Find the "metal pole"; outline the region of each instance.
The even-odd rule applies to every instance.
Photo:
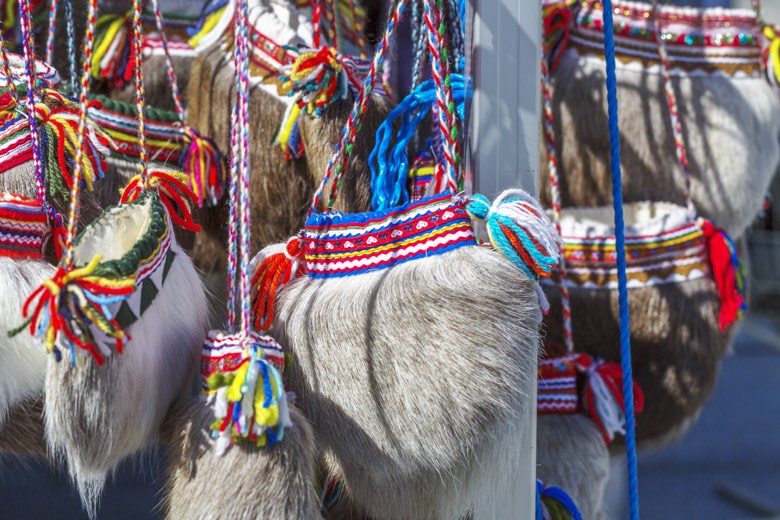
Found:
[[[538,197],[540,164],[540,114],[541,0],[469,0],[469,14],[471,69],[475,82],[474,98],[470,113],[470,127],[468,131],[468,143],[471,153],[470,169],[466,186],[473,182],[474,191],[492,197],[509,187],[520,187]],[[530,441],[521,445],[519,453],[506,455],[520,457],[522,469],[518,475],[506,475],[512,482],[512,489],[497,506],[495,519],[535,519],[536,377],[525,390],[532,403],[525,417],[519,417],[526,429],[523,438]]]

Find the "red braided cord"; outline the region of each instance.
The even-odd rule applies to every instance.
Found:
[[[376,72],[381,66],[385,54],[406,6],[408,0],[395,0],[393,11],[382,39],[379,43],[368,74],[362,87],[359,91],[353,107],[335,150],[334,154],[326,168],[326,172],[315,194],[307,216],[314,212],[319,204],[326,185],[333,175],[334,186],[326,209],[331,208],[336,199],[338,190],[343,182],[343,175],[347,167],[350,156],[368,104],[375,80]]]
[[[448,168],[448,176],[453,184],[457,184],[460,160],[455,112],[455,105],[453,100],[446,43],[444,39],[445,28],[441,14],[441,0],[424,0],[424,10],[425,22],[428,29],[428,40],[432,63],[433,78],[436,85],[436,94],[438,107],[439,129],[445,144],[444,153]]]
[[[50,0],[49,16],[48,23],[48,33],[46,53],[46,62],[50,64],[52,63],[54,48],[54,42],[56,21],[56,17],[59,0]]]
[[[544,104],[544,132],[548,157],[548,165],[553,214],[553,220],[557,233],[561,235],[560,215],[561,211],[559,184],[559,177],[557,167],[557,150],[554,132],[554,115],[552,107],[552,97],[548,67],[546,57],[541,60],[542,80],[542,88]],[[559,248],[560,258],[558,268],[564,331],[564,336],[567,352],[574,352],[574,346],[571,317],[570,295],[566,284],[567,276],[565,261],[562,244]]]
[[[90,0],[88,5],[87,22],[84,39],[84,57],[82,75],[80,83],[79,102],[79,116],[78,139],[79,145],[77,149],[73,171],[73,179],[70,197],[70,208],[66,231],[65,246],[65,266],[70,269],[73,265],[73,256],[74,252],[73,241],[75,237],[76,222],[79,214],[80,185],[82,169],[82,158],[85,150],[88,103],[87,97],[90,78],[90,69],[95,33],[94,33],[97,8],[97,0]]]

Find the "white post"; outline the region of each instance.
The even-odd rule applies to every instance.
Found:
[[[475,81],[475,92],[470,114],[470,124],[468,140],[472,159],[470,164],[474,191],[492,197],[509,187],[520,187],[538,197],[540,164],[540,116],[541,0],[469,0],[469,27],[471,31],[471,72]],[[526,417],[520,418],[527,429],[523,437],[531,441],[521,446],[520,453],[506,455],[520,457],[522,471],[517,475],[507,475],[507,479],[513,479],[511,490],[504,498],[504,503],[497,505],[498,519],[535,519],[536,377],[526,390],[533,404]]]

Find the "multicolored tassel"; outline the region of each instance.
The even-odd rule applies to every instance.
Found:
[[[223,334],[212,331],[207,338],[208,349],[204,348],[204,361],[207,356],[213,356],[216,349],[222,358],[235,354],[235,362],[225,363],[207,378],[208,390],[217,393],[214,404],[216,421],[212,425],[212,432],[217,441],[216,451],[218,455],[224,453],[228,446],[243,439],[248,440],[259,446],[272,446],[283,438],[284,428],[291,425],[286,395],[281,376],[284,358],[281,354],[281,347],[270,337],[251,332],[248,336]]]
[[[188,179],[185,173],[179,172],[169,172],[153,171],[148,174],[149,189],[155,190],[159,195],[161,201],[168,211],[172,221],[183,229],[195,232],[201,231],[201,226],[194,221],[191,207],[196,198],[194,193],[187,186]],[[141,175],[136,175],[129,181],[122,194],[121,200],[123,204],[137,200],[145,191],[144,180]]]
[[[251,284],[254,292],[252,310],[254,317],[254,329],[262,331],[268,330],[273,322],[275,311],[275,302],[278,291],[291,281],[306,274],[306,264],[302,237],[296,236],[289,239],[287,243],[268,246],[258,253],[252,261],[249,269],[252,273]]]
[[[718,229],[712,222],[701,218],[700,223],[707,242],[709,261],[712,275],[718,289],[721,301],[719,320],[721,330],[724,331],[741,317],[743,312],[747,307],[745,299],[746,291],[746,279],[744,267],[739,259],[735,244],[725,231]]]
[[[186,126],[183,130],[187,144],[187,149],[180,159],[179,166],[188,174],[190,187],[194,195],[194,199],[199,207],[216,205],[223,195],[227,181],[224,160],[215,142],[210,138],[201,136],[199,132]]]
[[[109,308],[126,300],[133,294],[136,284],[133,277],[114,280],[100,276],[99,267],[101,256],[97,254],[90,263],[83,267],[71,269],[60,266],[52,279],[46,281],[28,297],[23,307],[22,314],[27,321],[24,325],[10,334],[16,334],[29,324],[29,332],[44,344],[48,352],[55,354],[57,361],[61,360],[61,347],[67,347],[71,353],[71,362],[75,363],[76,346],[80,352],[91,354],[98,365],[103,365],[106,357],[111,355],[110,345],[112,341],[118,353],[122,353],[124,342],[130,339],[117,322]]]
[[[625,435],[625,422],[623,392],[623,380],[621,367],[616,363],[609,363],[599,360],[594,360],[586,354],[580,354],[576,361],[578,373],[584,374],[586,381],[584,394],[581,398],[581,409],[594,420],[607,444],[611,443],[617,434]],[[633,382],[635,414],[640,414],[644,407],[644,395],[638,384]]]
[[[131,23],[132,11],[120,14],[107,14],[100,17],[97,21],[95,47],[90,63],[90,74],[93,79],[108,80],[112,87],[119,88],[132,81],[135,64],[132,49],[132,27]]]
[[[489,241],[493,249],[501,253],[532,280],[536,280],[550,276],[558,262],[560,237],[539,203],[523,190],[513,189],[502,193],[491,205],[486,197],[478,194],[471,197],[466,207],[472,219],[484,220]]]

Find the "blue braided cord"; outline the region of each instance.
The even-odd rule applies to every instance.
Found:
[[[620,158],[620,136],[619,132],[615,50],[612,0],[603,0],[603,24],[609,123],[609,132],[611,152],[610,163],[611,168],[618,276],[620,340],[626,434],[626,449],[628,473],[630,519],[636,520],[640,519],[637,465],[633,383],[631,357],[630,324],[627,284],[625,242]]]
[[[541,500],[541,495],[543,492],[544,486],[542,482],[537,479],[536,484],[535,503],[536,505],[535,510],[536,508],[535,519],[538,520],[543,520],[543,508]]]
[[[436,100],[435,84],[432,79],[421,83],[392,110],[377,130],[375,145],[369,156],[369,163],[372,181],[372,209],[377,210],[385,210],[408,202],[409,196],[406,186],[408,174],[408,145],[415,135],[420,123],[429,113]],[[459,74],[452,74],[453,97],[456,104],[456,110],[460,119],[464,119],[466,101],[473,96],[473,83],[470,77]],[[396,143],[390,147],[394,134],[393,126],[397,118],[401,118],[401,126],[396,136]]]
[[[74,22],[71,0],[66,0],[65,3],[66,21],[67,41],[67,49],[69,65],[70,84],[71,92],[74,97],[77,90],[78,75],[76,65],[75,37]]]
[[[563,506],[571,516],[572,520],[582,520],[582,516],[576,504],[568,494],[561,488],[554,486],[544,488],[543,496],[555,500]]]

